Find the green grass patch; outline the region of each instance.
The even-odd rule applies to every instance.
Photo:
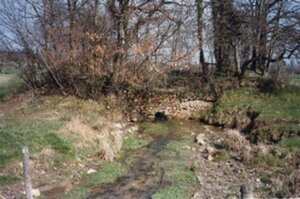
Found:
[[[66,194],[67,195],[62,198],[64,199],[80,199],[88,197],[91,190],[89,188],[83,187],[78,187],[74,189],[70,192]]]
[[[187,149],[187,146],[193,147],[193,143],[191,139],[183,139],[179,140],[171,140],[166,146],[164,150],[160,153],[161,159],[159,166],[164,169],[165,173],[164,178],[164,186],[154,194],[153,193],[152,198],[157,199],[168,199],[179,198],[177,199],[191,198],[195,190],[198,185],[198,181],[197,177],[191,168],[191,165],[189,165],[188,158],[191,154],[191,150]],[[167,155],[170,153],[171,155]]]
[[[104,163],[101,167],[101,170],[98,172],[90,174],[86,176],[87,184],[90,186],[95,186],[101,184],[112,183],[119,177],[123,176],[126,172],[127,169],[120,163],[116,162],[112,162],[108,163]]]
[[[1,118],[0,122],[4,124],[0,126],[0,167],[2,167],[14,160],[20,160],[21,156],[21,151],[23,146],[28,146],[31,153],[36,153],[47,147],[54,149],[57,153],[66,157],[74,157],[74,152],[72,144],[68,141],[61,138],[56,132],[65,122],[59,121],[54,121],[22,120],[7,118]]]
[[[147,122],[142,124],[142,128],[144,129],[143,131],[146,135],[155,136],[164,135],[168,135],[169,133],[169,129],[170,127],[168,123],[167,122],[155,123]]]
[[[10,176],[0,176],[0,185],[8,185],[13,184],[21,180],[21,177],[13,175],[8,175]]]
[[[3,98],[11,93],[18,91],[23,85],[24,87],[24,83],[21,79],[21,78],[14,74],[0,74],[0,101],[4,99]]]
[[[300,86],[300,77],[298,76],[299,77],[296,76],[294,77],[292,77],[290,81],[290,83],[291,85]]]
[[[227,110],[231,110],[237,107],[243,108],[249,106],[253,109],[260,112],[258,119],[261,120],[267,120],[284,119],[289,120],[296,119],[300,119],[300,89],[293,87],[289,87],[285,88],[279,89],[271,93],[265,93],[261,92],[257,89],[253,88],[245,88],[237,89],[226,91],[220,100],[220,104],[218,106],[219,109]]]
[[[151,196],[152,199],[184,199],[191,198],[187,196],[191,195],[188,190],[174,186],[169,186],[171,187],[167,187],[160,190]]]
[[[237,88],[229,90],[224,91],[218,102],[208,111],[203,113],[199,118],[210,123],[216,123],[224,125],[227,127],[235,127],[235,123],[240,127],[244,128],[249,121],[248,116],[249,111],[253,113],[259,113],[258,118],[257,116],[256,121],[274,121],[278,120],[282,121],[295,120],[300,120],[300,88],[293,86],[289,86],[287,87],[275,90],[265,91],[258,88],[249,87]],[[290,125],[285,125],[284,129],[291,128],[298,130],[300,129],[300,126]]]
[[[298,149],[300,149],[300,137],[292,137],[287,139],[286,139],[280,142],[280,146],[287,148],[291,150]]]
[[[128,138],[123,141],[122,149],[129,150],[135,150],[143,147],[149,144],[150,142],[150,140],[143,139],[141,138],[137,138],[136,135],[131,135],[127,137]]]
[[[285,162],[284,159],[281,158],[272,154],[269,153],[264,155],[260,157],[259,157],[253,161],[252,166],[256,167],[257,168],[268,168],[272,167],[283,166]]]
[[[187,185],[191,186],[195,184],[197,184],[198,181],[196,176],[192,171],[186,170],[188,171],[180,170],[182,171],[178,170],[176,171],[172,171],[174,172],[170,173],[168,177],[170,180],[171,181],[177,185],[182,186],[187,186]]]
[[[176,198],[180,199],[191,198],[198,183],[198,180],[196,176],[192,171],[185,169],[186,170],[178,169],[178,168],[170,172],[166,172],[165,179],[169,185],[164,186],[163,188],[159,190],[154,194],[152,196],[153,199],[171,199]]]
[[[213,158],[214,156],[213,160],[217,162],[227,161],[230,160],[230,155],[224,150],[220,150],[222,151],[218,151],[214,154]]]

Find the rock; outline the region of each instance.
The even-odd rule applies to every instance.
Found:
[[[126,130],[128,131],[126,132],[130,133],[134,133],[138,131],[139,129],[139,127],[137,126],[132,126]]]
[[[206,144],[205,140],[205,136],[203,134],[199,134],[196,138],[196,142],[201,145],[205,145]]]
[[[32,193],[33,197],[38,197],[42,194],[40,194],[40,190],[38,189],[32,189]]]
[[[123,127],[124,126],[120,123],[115,123],[114,126],[116,129],[122,129]]]
[[[87,174],[90,174],[98,172],[97,171],[93,169],[89,169],[87,172]]]
[[[206,152],[210,154],[214,152],[216,150],[212,147],[208,146],[206,149]]]
[[[210,154],[207,156],[207,160],[212,161],[213,160],[213,156]]]
[[[138,120],[138,118],[134,117],[132,119],[131,117],[131,122],[137,122]]]
[[[191,150],[191,147],[189,146],[185,146],[184,149]]]

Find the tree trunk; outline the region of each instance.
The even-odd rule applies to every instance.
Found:
[[[208,73],[208,69],[206,63],[205,65],[205,60],[203,46],[203,38],[202,34],[203,28],[203,16],[202,18],[203,10],[203,0],[196,0],[197,10],[197,21],[198,29],[197,27],[198,32],[198,36],[199,60],[199,64],[202,69],[202,73],[205,75],[209,74]]]

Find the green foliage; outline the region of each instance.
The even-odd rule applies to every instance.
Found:
[[[48,147],[53,149],[63,156],[69,157],[74,155],[73,150],[72,144],[67,141],[62,139],[58,135],[55,131],[59,129],[65,122],[59,121],[39,121],[23,120],[8,118],[2,118],[0,121],[1,125],[0,126],[0,167],[2,167],[14,160],[21,158],[21,150],[23,146],[28,146],[31,152],[34,153],[41,151],[43,148]]]
[[[101,170],[98,172],[90,174],[87,177],[86,175],[87,184],[90,186],[95,186],[101,184],[111,183],[115,181],[117,178],[122,176],[126,173],[126,169],[121,163],[115,162],[111,162],[109,163],[105,163],[101,166]]]
[[[63,199],[78,199],[87,198],[85,197],[89,196],[90,190],[89,188],[83,187],[78,187],[76,188],[64,196]]]
[[[21,180],[21,177],[13,175],[8,175],[10,176],[0,176],[0,185],[8,185],[13,184]]]
[[[131,135],[128,137],[123,142],[122,148],[126,150],[135,150],[143,147],[147,145],[148,143],[149,145],[150,140],[149,140],[138,138],[135,136]]]

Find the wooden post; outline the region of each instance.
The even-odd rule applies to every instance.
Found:
[[[28,147],[23,147],[22,151],[23,155],[23,177],[25,185],[26,199],[33,199],[32,192],[32,187],[30,174],[29,157],[29,151]]]
[[[253,188],[251,184],[244,184],[240,187],[241,199],[253,199]]]

